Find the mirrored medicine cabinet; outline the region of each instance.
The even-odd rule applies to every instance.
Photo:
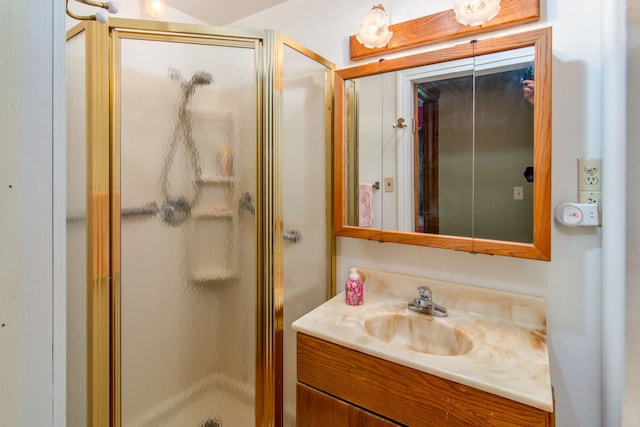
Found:
[[[334,156],[334,229],[336,235],[481,253],[550,261],[551,194],[551,28],[545,28],[486,40],[475,40],[449,48],[343,69],[336,72]]]

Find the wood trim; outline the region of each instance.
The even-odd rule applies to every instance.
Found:
[[[393,32],[393,36],[386,47],[370,49],[365,47],[353,35],[349,37],[351,61],[368,58],[386,53],[404,50],[429,44],[510,27],[521,24],[538,21],[540,17],[540,0],[501,0],[501,10],[496,17],[486,24],[474,27],[463,25],[456,21],[454,11],[451,9],[441,12],[395,24],[389,26],[389,30]]]
[[[308,335],[297,333],[297,373],[299,382],[320,390],[330,395],[375,413],[382,417],[407,425],[436,426],[523,426],[553,426],[553,414],[546,411],[501,397],[365,354]]]
[[[551,201],[552,135],[552,38],[551,27],[541,34],[536,43],[535,64],[536,75],[541,74],[547,77],[539,83],[536,78],[536,90],[534,94],[534,105],[542,105],[547,108],[534,108],[534,201],[534,231],[533,245],[545,256],[544,260],[551,260],[551,226],[552,218]]]

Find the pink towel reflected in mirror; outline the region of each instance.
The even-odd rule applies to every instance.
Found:
[[[373,204],[372,200],[373,190],[373,185],[366,183],[359,183],[359,226],[364,227],[371,226],[374,217],[373,212]]]

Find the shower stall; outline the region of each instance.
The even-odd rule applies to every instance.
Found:
[[[334,243],[331,233],[331,115],[334,65],[279,33],[111,18],[108,24],[84,21],[67,33],[67,267],[68,345],[67,414],[69,426],[295,426],[295,335],[289,324],[322,302],[334,292]]]

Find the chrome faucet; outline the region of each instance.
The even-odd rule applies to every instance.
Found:
[[[434,303],[432,299],[432,293],[431,289],[427,286],[421,286],[417,289],[420,296],[419,298],[414,298],[413,302],[408,302],[408,309],[414,311],[421,313],[428,314],[435,316],[442,317],[447,317],[447,310],[446,308]]]

